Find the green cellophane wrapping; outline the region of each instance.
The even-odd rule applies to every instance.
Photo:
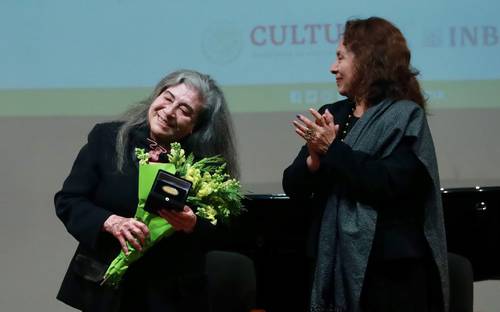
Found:
[[[150,213],[144,210],[144,205],[156,177],[157,173],[160,169],[170,173],[175,174],[175,165],[168,163],[148,163],[139,165],[139,177],[138,204],[135,215],[135,218],[147,225],[150,233],[149,237],[143,246],[143,251],[138,251],[128,242],[129,255],[125,255],[122,249],[118,255],[109,266],[104,276],[103,283],[116,288],[120,283],[126,271],[130,265],[141,257],[152,246],[162,239],[174,233],[174,229],[166,220],[159,216]]]

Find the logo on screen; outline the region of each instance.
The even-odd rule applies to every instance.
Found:
[[[217,23],[207,27],[203,34],[202,45],[202,51],[209,62],[216,64],[225,64],[233,62],[239,57],[243,48],[243,39],[242,32],[236,24],[230,23]]]

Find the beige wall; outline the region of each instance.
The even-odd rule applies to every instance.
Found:
[[[58,190],[87,134],[95,122],[105,118],[53,118],[0,118],[0,175],[0,204],[2,211],[0,222],[0,311],[72,311],[54,299],[67,264],[75,246],[75,242],[55,216],[52,199],[54,192]],[[500,110],[437,110],[429,117],[437,149],[441,177],[445,186],[471,186],[477,183],[500,185],[500,141],[498,137],[500,125]],[[235,121],[239,142],[243,184],[246,190],[258,193],[281,193],[281,172],[293,159],[301,143],[294,135],[290,122],[296,113],[236,114]],[[499,282],[483,283],[476,288],[476,310],[483,312],[497,311],[500,304],[500,299],[491,293],[500,293]]]

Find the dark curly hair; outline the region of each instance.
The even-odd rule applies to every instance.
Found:
[[[406,41],[400,30],[387,20],[377,17],[371,17],[366,19],[354,19],[346,22],[343,40],[346,49],[354,53],[355,57],[355,89],[354,100],[364,100],[369,105],[373,105],[386,98],[391,98],[395,100],[405,99],[412,100],[425,109],[426,101],[416,76],[420,73],[410,65],[411,54]]]

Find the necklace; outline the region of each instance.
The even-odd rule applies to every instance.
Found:
[[[355,105],[354,105],[351,110],[351,111],[348,115],[347,119],[343,127],[342,126],[341,141],[343,142],[346,136],[353,124],[354,124],[356,120],[354,114],[355,109]]]
[[[149,138],[147,138],[147,140],[149,143],[150,152],[149,150],[150,160],[154,162],[158,162],[161,154],[168,153],[168,150],[161,145],[155,141]]]

